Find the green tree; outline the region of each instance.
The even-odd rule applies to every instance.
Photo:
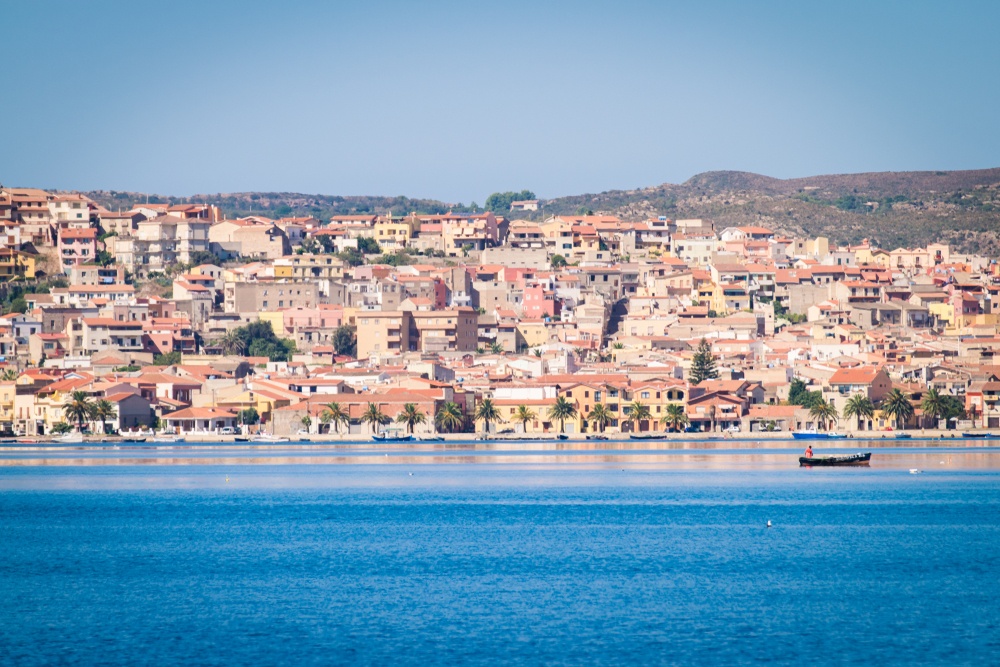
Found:
[[[601,403],[596,403],[587,415],[588,420],[599,426],[600,432],[604,432],[607,426],[614,419],[614,415],[606,406]]]
[[[945,411],[944,397],[935,388],[930,388],[925,395],[921,404],[925,419],[927,418],[932,419],[935,429],[939,420]]]
[[[178,351],[174,351],[167,353],[154,355],[153,361],[153,365],[160,366],[167,366],[180,364],[182,360],[182,354]]]
[[[567,400],[564,396],[558,396],[554,404],[549,410],[548,415],[550,419],[558,419],[560,422],[560,433],[564,433],[564,425],[566,419],[574,418],[577,414],[577,409],[575,405]]]
[[[426,419],[426,415],[413,403],[405,403],[403,409],[396,417],[396,422],[406,424],[408,433],[412,435],[415,425],[425,423]]]
[[[639,431],[640,427],[640,421],[651,419],[651,413],[648,407],[639,400],[635,400],[625,408],[625,413],[628,421],[633,422],[635,426],[635,431]]]
[[[513,421],[520,422],[522,425],[522,432],[527,432],[526,426],[528,422],[537,419],[537,413],[532,410],[527,406],[522,404],[518,406],[513,417]]]
[[[842,415],[846,418],[856,417],[858,425],[858,430],[862,430],[862,420],[869,420],[873,419],[875,412],[875,408],[871,400],[865,394],[855,394],[850,397],[845,405]]]
[[[813,405],[810,409],[810,416],[816,420],[819,425],[820,423],[825,431],[831,421],[837,421],[840,416],[835,406],[824,401],[822,401]]]
[[[94,402],[93,411],[93,418],[101,423],[102,435],[107,433],[106,425],[108,420],[113,419],[117,414],[113,404],[109,401],[105,399],[101,399]]]
[[[523,190],[519,192],[508,191],[506,192],[496,192],[489,195],[485,202],[485,209],[496,214],[509,214],[512,202],[517,201],[536,200],[535,194],[529,190]],[[475,203],[471,204],[474,208]]]
[[[220,339],[216,343],[221,349],[223,355],[242,355],[246,349],[246,343],[237,330],[230,330]]]
[[[13,368],[8,368],[0,372],[0,381],[15,381],[19,376],[18,371]]]
[[[475,414],[475,420],[484,422],[484,432],[489,434],[489,427],[491,423],[501,421],[501,416],[499,411],[491,399],[487,397],[482,399],[477,408]]]
[[[375,239],[367,237],[360,237],[357,239],[358,243],[358,251],[364,254],[382,254],[382,249],[380,245]]]
[[[567,266],[568,262],[564,256],[560,254],[554,254],[550,261],[550,265],[552,269],[557,270]]]
[[[881,409],[883,413],[895,420],[896,426],[901,429],[905,430],[906,423],[913,415],[915,411],[910,399],[898,389],[893,389],[885,399],[882,404]]]
[[[340,431],[340,424],[350,425],[350,418],[348,414],[338,402],[332,402],[325,405],[321,417],[328,423],[332,422],[338,435]]]
[[[496,341],[490,343],[490,350],[491,354],[499,355],[504,353],[504,349],[502,344]]]
[[[13,313],[24,314],[28,309],[28,305],[26,300],[23,296],[19,296],[11,300],[9,307],[7,309],[7,314]]]
[[[702,338],[692,360],[692,364],[689,373],[689,382],[692,384],[697,384],[705,380],[717,379],[719,376],[716,366],[716,358],[712,352],[711,347],[705,338]]]
[[[239,424],[252,425],[259,423],[261,417],[255,407],[250,407],[237,412],[237,421]]]
[[[307,414],[300,419],[301,423],[303,427],[306,431],[310,430],[312,423],[311,417]]]
[[[356,267],[364,264],[365,262],[364,256],[358,249],[349,247],[337,254],[337,257],[344,262],[347,266]]]
[[[357,353],[357,331],[355,326],[349,325],[342,325],[335,330],[332,339],[333,348],[337,355],[344,355],[352,357],[356,357]]]
[[[95,406],[86,392],[81,390],[77,390],[72,393],[63,406],[63,411],[67,418],[77,422],[78,428],[82,433],[84,423],[94,418],[95,410]]]
[[[457,403],[449,401],[443,404],[435,416],[435,423],[439,429],[449,432],[453,432],[463,427],[465,422],[464,415],[460,407]]]
[[[54,424],[51,429],[51,432],[55,434],[64,434],[72,431],[72,426],[64,421],[61,421]]]
[[[391,422],[391,418],[383,413],[377,404],[373,403],[369,403],[366,409],[362,414],[360,418],[361,422],[369,424],[374,435],[378,433],[378,426],[387,424]]]
[[[664,426],[675,432],[680,431],[689,421],[683,405],[672,403],[667,405],[665,413],[661,420]]]

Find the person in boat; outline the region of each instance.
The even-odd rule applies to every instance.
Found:
[[[812,445],[807,445],[804,455],[807,458],[812,458],[813,456],[813,450],[811,446]]]

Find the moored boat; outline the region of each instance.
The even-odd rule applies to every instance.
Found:
[[[559,440],[566,440],[569,438],[568,434],[562,433],[560,433],[555,437]]]
[[[663,434],[653,433],[633,433],[629,435],[629,439],[638,440],[653,440],[662,439],[665,437]]]
[[[377,434],[372,436],[372,439],[377,442],[409,442],[415,439],[413,435],[409,434],[405,434],[395,435],[387,433],[382,434]]]
[[[964,432],[963,431],[962,437],[970,439],[984,439],[995,438],[999,436],[990,433]]]
[[[799,457],[799,463],[800,467],[847,466],[868,466],[870,462],[871,452],[857,453],[858,454],[843,456],[827,456]]]
[[[895,439],[910,439],[912,438],[911,434],[905,433],[896,433],[894,436]]]
[[[423,442],[440,442],[445,440],[442,436],[436,436],[430,435],[428,436],[420,436],[416,439]]]
[[[51,437],[51,441],[62,443],[82,443],[84,440],[82,433],[67,433]]]
[[[123,437],[121,440],[122,443],[145,443],[147,438],[143,437]]]
[[[281,442],[287,442],[289,438],[285,437],[266,434],[259,434],[251,437],[250,440],[254,442],[272,443]]]
[[[593,440],[604,441],[608,440],[608,437],[602,434],[589,434],[585,436],[587,440]]]
[[[805,430],[793,431],[792,435],[794,439],[807,439],[814,440],[837,439],[844,439],[848,436],[836,432],[820,431],[813,429],[807,429]]]

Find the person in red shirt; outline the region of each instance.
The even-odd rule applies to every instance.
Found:
[[[813,456],[813,451],[811,445],[807,445],[807,447],[805,451],[805,457],[810,458],[814,457]]]

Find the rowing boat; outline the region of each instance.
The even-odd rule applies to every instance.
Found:
[[[799,460],[800,467],[843,466],[868,466],[871,458],[871,452],[859,453],[853,455],[841,456],[800,457]]]

